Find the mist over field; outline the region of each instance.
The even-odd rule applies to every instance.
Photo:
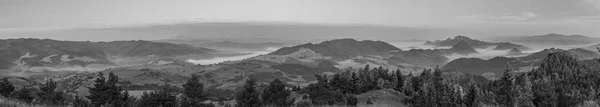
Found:
[[[187,59],[186,62],[191,62],[189,63],[204,65],[215,64],[228,61],[234,61],[241,60],[254,57],[260,55],[268,54],[269,53],[277,50],[277,48],[267,48],[266,51],[244,52],[246,53],[250,53],[251,54],[235,56],[222,57],[218,57],[207,59]]]

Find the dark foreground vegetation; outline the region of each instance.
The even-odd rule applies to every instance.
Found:
[[[250,76],[246,82],[236,93],[234,98],[236,103],[223,105],[225,106],[250,107],[268,106],[273,107],[345,106],[352,106],[373,104],[376,99],[370,99],[362,102],[358,100],[357,95],[377,90],[388,89],[403,93],[407,96],[406,100],[397,101],[409,106],[422,107],[484,107],[488,106],[509,107],[572,107],[576,106],[589,107],[598,107],[600,82],[600,71],[589,65],[582,63],[565,52],[556,52],[549,54],[539,67],[528,72],[514,72],[507,68],[500,79],[487,82],[477,82],[472,79],[467,85],[458,83],[456,79],[445,76],[445,71],[438,69],[427,69],[418,75],[409,74],[404,76],[400,70],[389,70],[381,67],[373,68],[367,66],[355,72],[349,71],[342,72],[332,75],[315,75],[318,81],[305,87],[291,86],[278,79],[266,84],[260,84]],[[55,91],[56,83],[51,79],[37,88],[25,88],[17,89],[6,79],[0,80],[0,95],[7,99],[17,100],[29,104],[36,104],[52,106],[63,106],[70,105],[76,107],[207,107],[216,106],[206,102],[210,96],[204,87],[199,81],[199,77],[194,75],[182,86],[184,91],[177,91],[167,84],[163,85],[161,89],[145,93],[139,98],[132,97],[118,85],[119,77],[111,73],[106,77],[100,72],[93,87],[88,87],[90,94],[84,98],[74,97]],[[300,95],[302,97],[292,97],[292,94]]]

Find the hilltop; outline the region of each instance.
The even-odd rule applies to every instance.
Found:
[[[479,53],[476,50],[467,43],[465,41],[461,41],[457,43],[449,49],[451,51],[462,55],[466,55],[470,54]]]
[[[461,42],[461,41],[464,42],[474,48],[486,48],[490,47],[495,46],[494,50],[509,50],[513,48],[517,48],[523,50],[528,50],[532,49],[523,45],[516,44],[509,42],[502,42],[496,43],[484,41],[479,40],[470,38],[466,36],[456,36],[453,38],[448,38],[445,40],[428,41],[424,44],[438,47],[448,47],[453,46]]]

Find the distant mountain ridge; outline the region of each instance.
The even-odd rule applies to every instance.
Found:
[[[446,47],[453,46],[461,42],[462,41],[471,46],[474,48],[487,48],[493,46],[497,46],[493,49],[496,50],[509,50],[513,48],[517,48],[523,50],[530,50],[531,48],[521,45],[515,44],[508,42],[502,42],[496,43],[484,41],[479,40],[470,38],[466,36],[456,36],[453,38],[448,38],[445,40],[428,41],[424,43],[426,44],[423,45],[428,45],[440,47]]]
[[[489,77],[498,77],[508,65],[515,70],[529,70],[534,67],[540,66],[544,59],[551,53],[556,53],[558,52],[567,54],[578,60],[582,61],[595,59],[600,58],[600,54],[594,51],[587,50],[579,48],[566,50],[553,48],[545,49],[539,52],[533,53],[525,56],[508,58],[506,57],[497,57],[487,60],[482,59],[478,58],[462,58],[451,61],[444,65],[441,69],[448,70],[452,70],[479,75],[486,75]]]
[[[296,42],[290,41],[272,40],[258,41],[254,40],[244,41],[249,39],[237,40],[239,39],[228,40],[230,39],[223,40],[219,39],[215,40],[211,39],[181,39],[177,38],[175,39],[171,39],[157,40],[157,42],[163,42],[177,44],[187,44],[198,47],[202,47],[220,50],[231,51],[243,52],[258,51],[263,51],[275,48],[281,48],[279,47],[289,46],[293,44],[297,44]]]
[[[543,45],[579,45],[596,43],[600,41],[600,38],[594,38],[581,35],[567,35],[551,33],[550,34],[531,36],[507,37],[497,38],[497,40],[504,41],[508,41],[513,42],[530,44]]]
[[[278,50],[269,54],[270,55],[283,55],[292,53],[297,51],[301,48],[307,48],[327,56],[331,56],[335,58],[344,58],[355,57],[359,55],[371,55],[390,56],[389,52],[396,51],[400,51],[402,50],[392,45],[382,41],[371,41],[369,40],[359,41],[352,39],[337,39],[335,40],[325,41],[318,44],[314,44],[310,43],[291,47],[285,47]]]
[[[42,70],[68,68],[75,67],[81,69],[87,69],[87,66],[100,70],[109,66],[114,66],[124,64],[141,64],[158,58],[162,58],[196,54],[197,55],[209,55],[216,52],[215,50],[204,48],[194,47],[187,45],[165,43],[161,43],[146,41],[126,41],[104,42],[67,41],[62,41],[47,39],[8,39],[4,40],[0,40],[0,62],[0,69],[10,69],[14,67],[20,67],[17,69],[34,70]],[[132,61],[128,58],[136,59]]]
[[[431,42],[433,41],[428,41],[424,44],[426,45],[430,45],[443,47],[448,46],[453,46],[458,43],[462,41],[466,42],[468,44],[478,48],[490,46],[495,44],[494,43],[486,42],[487,41],[482,41],[470,38],[465,36],[462,36],[458,35],[460,36],[456,36],[453,38],[448,38],[445,40],[438,40]]]
[[[478,53],[473,47],[464,41],[461,41],[452,46],[452,48],[448,49],[454,52],[462,55],[466,55],[471,54]]]
[[[311,43],[282,48],[266,55],[258,56],[250,59],[281,63],[295,63],[308,65],[311,66],[316,64],[310,64],[322,60],[332,61],[335,66],[341,69],[349,67],[360,67],[366,64],[381,66],[388,68],[410,69],[411,72],[416,68],[433,67],[444,64],[449,60],[446,56],[455,54],[466,55],[479,53],[475,49],[463,41],[449,49],[430,49],[426,50],[422,49],[418,49],[402,50],[388,43],[381,41],[375,41],[367,40],[359,41],[352,39],[335,39],[333,40],[325,41],[315,44]]]

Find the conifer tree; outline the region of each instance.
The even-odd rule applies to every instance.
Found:
[[[242,88],[244,88],[239,92],[237,93],[236,98],[235,97],[237,103],[236,107],[257,107],[261,106],[260,98],[259,97],[259,93],[256,89],[256,84],[257,86],[256,80],[253,78],[249,78],[246,82]]]
[[[499,80],[500,86],[500,87],[497,93],[498,96],[497,96],[496,100],[502,105],[510,106],[513,105],[513,101],[514,95],[513,90],[514,78],[512,73],[508,66],[507,66],[504,73],[503,72],[503,77]]]
[[[157,90],[150,92],[144,92],[140,98],[139,103],[138,101],[137,107],[177,107],[177,97],[176,97],[178,93],[175,92],[169,84],[165,83],[165,84],[161,86],[159,90]]]
[[[392,75],[394,76],[393,80],[394,79],[393,81],[395,81],[394,84],[395,82],[394,89],[400,91],[401,91],[404,86],[404,77],[401,71],[399,69],[394,72],[396,74]]]
[[[199,76],[194,74],[194,75],[191,76],[191,78],[187,80],[185,84],[183,84],[184,92],[184,93],[188,98],[196,100],[204,100],[205,95],[206,96],[203,92],[204,87],[202,83],[200,83]]]
[[[481,91],[477,85],[477,83],[476,85],[472,79],[469,84],[469,86],[466,92],[464,103],[467,107],[478,107],[478,104],[480,104],[483,96]]]
[[[516,88],[515,91],[517,91],[515,95],[514,101],[513,101],[515,106],[520,107],[535,107],[535,106],[532,101],[534,97],[533,94],[531,87],[531,82],[527,76],[523,75],[522,78],[522,83],[515,87]]]
[[[123,91],[123,90],[119,85],[118,87],[119,77],[112,73],[112,72],[107,76],[110,78],[106,79],[104,76],[102,72],[101,72],[97,74],[99,75],[98,76],[94,82],[94,87],[88,87],[90,95],[86,96],[91,102],[90,102],[93,107],[99,107],[104,105],[108,105],[117,107],[121,107],[126,106],[126,101],[125,103],[123,99],[127,99],[126,96],[122,95]]]
[[[262,95],[261,96],[264,105],[270,105],[274,106],[283,107],[291,106],[293,102],[288,99],[289,95],[290,95],[290,91],[286,90],[286,84],[281,81],[282,80],[276,79],[275,79],[265,88]]]
[[[0,80],[0,95],[5,97],[9,97],[9,96],[15,89],[15,88],[8,80],[8,78],[4,78]]]
[[[180,96],[180,106],[183,107],[211,107],[215,105],[200,103],[205,100],[206,100],[206,95],[203,91],[204,87],[202,83],[200,83],[200,76],[193,74],[190,79],[187,80],[185,84],[182,85],[184,89],[184,96]]]
[[[51,79],[47,81],[44,84],[40,86],[40,91],[42,92],[37,93],[39,103],[51,105],[56,105],[63,104],[64,98],[62,95],[62,93],[56,92],[55,91],[57,84],[54,80]]]

